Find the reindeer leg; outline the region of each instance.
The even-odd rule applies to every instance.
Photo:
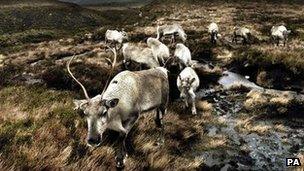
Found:
[[[185,106],[185,110],[188,108],[189,104],[187,99],[184,100]]]
[[[159,59],[162,66],[166,65],[165,64],[164,58],[162,57],[159,58]]]
[[[119,145],[118,143],[118,148],[116,150],[116,158],[115,156],[116,162],[116,167],[119,168],[124,168],[125,158],[127,154],[126,151],[125,140],[127,136],[128,135],[124,132],[120,132],[119,134],[118,141]]]
[[[124,66],[127,71],[128,69],[128,63],[129,61],[125,59],[123,61],[123,66]]]
[[[279,46],[280,42],[279,38],[278,40],[277,38],[277,46]]]
[[[161,128],[162,126],[162,113],[160,109],[158,107],[157,112],[155,120],[155,123],[158,128]]]
[[[126,147],[130,146],[127,141],[127,138],[130,132],[133,127],[139,116],[139,114],[137,113],[127,121],[121,125],[121,130],[119,134],[118,142],[119,142],[118,148],[116,151],[116,158],[115,156],[116,162],[116,167],[119,168],[123,168],[125,163],[125,159],[127,156],[128,148]]]
[[[171,37],[171,44],[174,44],[175,42],[175,38],[174,33]]]
[[[179,62],[179,69],[182,70],[183,68],[183,66],[181,62]]]
[[[195,115],[197,114],[196,108],[195,99],[192,98],[192,114]]]
[[[164,126],[162,121],[164,114],[165,116],[166,111],[165,107],[161,107],[157,109],[157,113],[155,121],[157,128],[160,128],[161,130],[160,135],[157,141],[157,145],[162,145],[164,142]]]
[[[191,90],[190,89],[189,93],[191,97],[192,108],[191,111],[192,109],[192,114],[195,115],[197,114],[195,100],[196,97],[194,92]]]
[[[243,37],[243,45],[244,45],[248,44],[245,42],[247,42],[245,37]]]
[[[212,33],[210,39],[211,44],[213,44],[213,38]]]

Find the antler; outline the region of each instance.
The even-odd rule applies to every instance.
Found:
[[[112,48],[108,46],[106,47],[108,48],[113,52],[114,56],[113,62],[109,61],[112,65],[112,67],[110,72],[108,76],[108,78],[103,90],[101,95],[103,95],[107,87],[108,87],[109,81],[113,73],[115,65],[116,65],[117,55],[116,49],[114,48]]]
[[[73,56],[69,61],[67,64],[67,68],[68,72],[71,76],[81,87],[87,100],[91,99],[90,98],[88,95],[88,94],[84,86],[82,86],[84,85],[79,82],[81,81],[78,81],[72,73],[70,69],[70,65],[72,61],[75,57],[75,55],[73,55]]]

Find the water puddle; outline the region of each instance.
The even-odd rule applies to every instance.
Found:
[[[234,87],[238,87],[242,86],[251,89],[256,89],[263,90],[263,87],[261,87],[250,81],[243,76],[239,74],[228,71],[224,71],[223,74],[223,76],[219,79],[218,83],[223,86],[224,89],[230,89]]]

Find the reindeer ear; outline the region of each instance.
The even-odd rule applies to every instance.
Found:
[[[73,100],[73,102],[75,106],[74,110],[80,110],[78,109],[83,110],[88,103],[88,101],[86,100]]]
[[[180,75],[178,75],[178,79],[181,81],[182,80]]]
[[[117,105],[119,101],[119,99],[115,98],[116,99],[108,100],[105,102],[105,106],[108,108],[114,108],[116,105],[117,107]]]

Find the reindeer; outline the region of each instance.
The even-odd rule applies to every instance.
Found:
[[[184,42],[186,41],[187,37],[186,33],[185,32],[182,27],[178,24],[175,24],[171,25],[167,25],[157,26],[157,38],[158,40],[163,38],[163,36],[171,36],[171,43],[175,43],[176,39],[176,37],[178,37]]]
[[[126,69],[128,69],[128,63],[131,63],[129,62],[134,61],[140,64],[141,67],[143,65],[149,68],[153,68],[161,66],[159,64],[158,58],[155,58],[154,56],[151,48],[145,48],[133,45],[129,43],[124,43],[122,47],[122,51],[124,59],[123,62],[125,66]]]
[[[177,86],[180,92],[180,98],[185,102],[185,106],[188,107],[189,103],[189,101],[192,105],[192,114],[195,115],[197,114],[195,100],[196,97],[195,92],[199,86],[200,82],[199,78],[195,71],[190,67],[186,67],[178,76],[177,81]]]
[[[126,71],[121,72],[114,77],[102,93],[92,98],[89,97],[85,88],[75,77],[70,70],[70,64],[73,59],[72,57],[67,66],[68,71],[71,76],[81,87],[85,95],[86,99],[82,100],[74,100],[75,108],[83,113],[87,120],[88,131],[87,138],[87,145],[95,147],[101,145],[102,139],[102,135],[106,129],[110,129],[119,132],[118,143],[119,141],[119,148],[115,150],[116,152],[116,168],[124,168],[125,158],[127,153],[126,148],[126,139],[131,129],[139,117],[141,113],[155,109],[157,109],[155,122],[158,128],[161,128],[161,139],[163,139],[163,134],[164,130],[162,122],[163,115],[165,115],[169,96],[169,87],[167,71],[165,68],[161,67],[136,72]],[[114,61],[112,64],[112,71],[116,61],[116,53],[115,49],[111,49],[114,54]]]
[[[232,42],[233,42],[237,43],[237,39],[238,37],[242,38],[242,42],[244,45],[249,44],[252,38],[252,35],[249,29],[245,27],[234,27],[233,37]]]
[[[188,47],[187,47],[183,44],[182,43],[178,43],[177,45],[176,43],[176,48],[174,53],[174,57],[178,59],[178,62],[180,70],[184,69],[182,68],[184,67],[191,66],[192,62],[191,57],[191,53]]]
[[[105,44],[108,44],[109,41],[112,45],[112,43],[116,46],[117,42],[119,45],[123,45],[122,44],[124,40],[128,40],[128,36],[126,32],[124,31],[111,30],[107,30],[105,34]]]
[[[212,22],[208,27],[208,31],[210,35],[211,39],[210,37],[210,40],[212,44],[216,44],[217,39],[222,36],[219,34],[219,30],[218,25],[214,22]]]
[[[271,37],[274,43],[278,46],[279,46],[280,42],[280,40],[283,40],[283,44],[285,47],[288,39],[288,36],[291,32],[291,30],[287,30],[287,28],[285,26],[281,25],[279,26],[273,26],[271,29]]]
[[[152,51],[154,58],[158,60],[160,64],[160,65],[164,66],[165,64],[165,60],[168,60],[170,57],[170,51],[168,47],[157,39],[151,37],[147,39],[147,43],[148,47],[152,49]]]

